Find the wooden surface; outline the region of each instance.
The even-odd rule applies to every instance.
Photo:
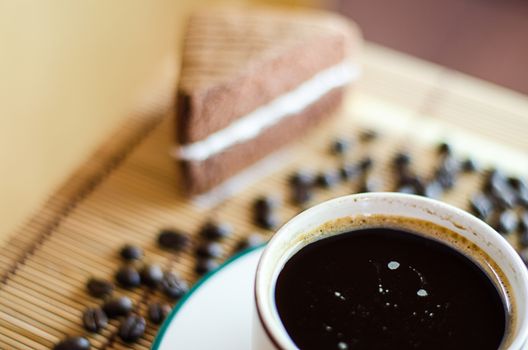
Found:
[[[338,166],[342,161],[328,154],[328,144],[335,135],[354,137],[365,126],[379,129],[383,137],[370,144],[357,144],[348,158],[358,159],[367,154],[375,159],[374,173],[382,180],[380,189],[392,190],[393,186],[387,161],[393,153],[405,147],[414,155],[417,172],[427,176],[438,159],[434,155],[434,144],[441,139],[448,139],[461,154],[471,153],[483,163],[495,162],[512,172],[528,175],[528,102],[525,97],[444,69],[370,44],[364,55],[364,80],[347,101],[338,119],[295,143],[274,163],[268,175],[216,206],[207,207],[182,197],[178,187],[178,172],[168,154],[172,141],[171,117],[162,107],[171,96],[170,91],[160,91],[158,100],[150,102],[92,156],[28,223],[13,235],[0,251],[0,349],[47,349],[66,335],[88,335],[94,349],[121,349],[130,348],[116,337],[117,322],[113,321],[100,334],[92,335],[83,330],[80,317],[84,308],[100,303],[85,292],[85,282],[91,276],[111,279],[120,262],[116,252],[124,243],[142,245],[148,260],[178,272],[190,282],[196,281],[193,256],[189,251],[178,255],[159,250],[154,239],[161,228],[175,227],[195,236],[199,227],[209,218],[229,223],[235,228],[235,236],[224,241],[225,257],[231,254],[238,239],[256,230],[267,238],[272,232],[257,229],[251,221],[251,202],[257,195],[274,192],[284,199],[279,215],[283,222],[303,209],[289,202],[287,177],[294,170],[304,166],[315,170]],[[454,190],[442,199],[466,209],[468,196],[481,184],[479,175],[464,175]],[[131,296],[143,312],[149,300],[163,300],[161,293],[140,289],[129,291],[119,289],[113,293]],[[359,185],[353,182],[328,190],[318,190],[313,203],[332,197],[357,191]],[[149,326],[145,335],[132,349],[148,349],[157,329]]]

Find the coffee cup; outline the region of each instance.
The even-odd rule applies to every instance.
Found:
[[[418,196],[396,193],[367,193],[340,197],[317,205],[297,215],[277,231],[265,249],[258,265],[255,282],[255,311],[253,329],[253,350],[281,349],[286,350],[299,348],[292,339],[279,314],[275,297],[277,280],[286,263],[303,248],[315,242],[351,231],[360,230],[365,223],[371,226],[376,220],[381,228],[387,222],[391,222],[391,226],[399,226],[398,222],[417,222],[421,225],[430,225],[452,234],[438,234],[433,238],[448,245],[473,260],[480,262],[482,267],[501,291],[507,315],[506,326],[499,348],[512,350],[523,349],[528,343],[528,273],[525,265],[511,245],[499,234],[485,223],[465,211],[441,202]]]

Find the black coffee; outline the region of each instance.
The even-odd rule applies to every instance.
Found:
[[[275,295],[279,315],[290,336],[300,349],[480,349],[498,349],[505,333],[506,323],[506,311],[501,294],[482,269],[468,257],[441,242],[398,229],[382,228],[370,228],[350,232],[314,242],[303,248],[286,263],[277,280]]]

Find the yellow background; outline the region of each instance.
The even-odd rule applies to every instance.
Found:
[[[206,0],[98,0],[0,0],[0,241],[26,219],[45,199],[126,117],[168,55],[178,51],[182,27],[191,8],[203,4]],[[301,4],[302,0],[289,0],[289,4]]]

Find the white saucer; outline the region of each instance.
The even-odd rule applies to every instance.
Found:
[[[252,323],[254,309],[253,300],[253,287],[255,274],[258,261],[263,250],[262,246],[241,253],[228,260],[216,270],[203,277],[176,306],[161,327],[152,346],[152,350],[168,350],[181,349],[206,350],[215,349],[246,350],[251,348]]]

